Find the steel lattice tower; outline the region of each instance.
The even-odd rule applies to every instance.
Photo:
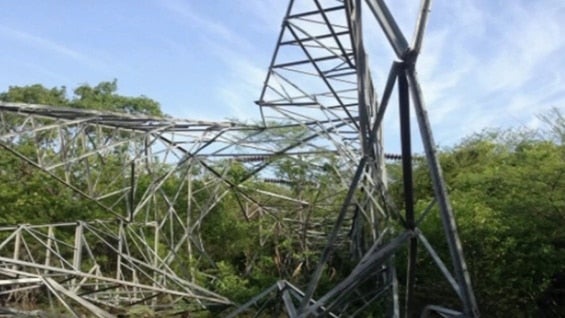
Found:
[[[379,101],[372,82],[363,41],[362,0],[329,1],[308,0],[304,1],[290,1],[259,102],[264,120],[286,120],[297,121],[339,143],[342,156],[348,158],[354,173],[350,179],[349,191],[330,234],[316,271],[303,293],[284,281],[277,287],[290,317],[303,317],[325,315],[356,315],[378,298],[389,297],[390,304],[388,316],[399,317],[401,310],[407,318],[414,314],[414,289],[416,281],[418,246],[427,251],[461,302],[461,311],[430,304],[423,309],[424,317],[434,312],[443,316],[479,317],[479,315],[442,174],[416,71],[416,63],[422,44],[431,1],[422,0],[413,41],[409,44],[383,0],[366,0],[366,5],[379,24],[396,56],[391,66],[385,88]],[[391,201],[387,190],[381,130],[382,122],[395,86],[397,90],[401,136],[404,195],[404,213],[398,210]],[[352,250],[360,260],[348,277],[316,300],[312,299],[325,265],[333,251],[338,234],[348,214],[356,218],[352,226]],[[436,198],[424,212],[416,213],[414,205],[413,171],[410,111],[415,112]],[[419,226],[434,204],[438,206],[453,267],[452,273],[426,238]],[[408,246],[407,277],[404,300],[400,302],[393,256],[404,246]],[[357,290],[368,280],[375,286],[371,292]],[[352,311],[347,307],[360,295],[363,302]]]
[[[42,287],[76,316],[75,306],[80,305],[99,317],[114,317],[111,311],[141,303],[159,311],[183,302],[192,308],[231,307],[228,314],[233,317],[243,313],[259,316],[263,315],[261,305],[281,303],[281,312],[291,317],[331,316],[363,316],[376,301],[385,304],[388,317],[411,317],[420,309],[424,318],[434,313],[443,317],[479,317],[478,311],[437,155],[416,72],[416,63],[421,48],[431,0],[422,0],[413,41],[408,43],[383,0],[290,0],[258,104],[264,122],[259,125],[245,125],[234,122],[207,122],[12,103],[0,103],[0,148],[47,177],[67,187],[76,197],[94,204],[105,215],[83,220],[73,219],[51,224],[22,224],[0,227],[0,294],[5,296]],[[305,234],[311,226],[301,213],[316,203],[252,186],[255,181],[277,182],[268,169],[279,160],[287,158],[313,168],[318,154],[332,155],[339,164],[337,187],[345,188],[345,200],[338,206],[325,207],[334,217],[327,233],[308,236],[319,247],[320,259],[306,286],[295,286],[283,279],[238,308],[229,299],[198,285],[190,268],[196,262],[210,262],[202,236],[201,227],[226,197],[232,198],[247,219],[285,213],[283,221],[299,225]],[[383,118],[397,91],[402,146],[403,210],[395,206],[388,189],[382,131]],[[395,54],[384,90],[379,95],[374,87],[364,45],[362,8],[368,8],[379,24]],[[415,304],[417,256],[424,251],[429,255],[460,303],[456,308],[442,304]],[[425,211],[416,211],[414,204],[411,111],[417,121],[435,196]],[[348,256],[357,262],[350,274],[321,295],[318,286],[326,264],[336,252],[336,245],[350,245]],[[443,225],[452,268],[438,254],[420,227],[436,208]],[[233,179],[229,167],[235,162],[245,165],[246,175]],[[297,127],[306,133],[290,136],[274,132]],[[104,249],[110,267],[98,262],[96,253]],[[398,270],[406,270],[406,286],[400,286],[397,277]],[[398,268],[398,257],[406,250],[406,268]],[[171,179],[183,181],[172,191],[166,187]],[[33,151],[24,151],[17,146],[23,142],[33,145]]]

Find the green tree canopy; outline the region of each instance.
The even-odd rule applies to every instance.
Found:
[[[47,88],[40,84],[36,84],[25,86],[10,86],[7,92],[0,93],[0,101],[39,104],[55,106],[66,106],[84,109],[100,110],[157,116],[163,116],[159,103],[145,96],[131,97],[118,94],[118,84],[116,80],[110,81],[104,81],[94,86],[87,84],[82,84],[73,90],[73,95],[68,97],[66,86]]]
[[[538,131],[520,130],[490,130],[471,136],[452,148],[441,150],[440,159],[456,216],[472,281],[480,308],[484,317],[562,317],[565,313],[562,288],[565,280],[565,123],[563,113],[555,109],[540,117],[547,127]],[[213,203],[213,208],[192,235],[197,235],[212,259],[193,257],[180,250],[178,257],[184,258],[195,280],[209,281],[203,278],[210,274],[218,277],[206,286],[236,301],[244,301],[280,278],[291,279],[299,285],[308,280],[322,248],[315,244],[319,233],[320,243],[330,227],[325,225],[325,219],[332,221],[343,195],[338,188],[339,158],[328,152],[311,159],[312,164],[304,165],[305,159],[272,158],[273,175],[289,182],[274,184],[250,178],[245,187],[276,193],[304,201],[322,203],[317,209],[274,198],[266,202],[272,213],[247,219],[242,216],[237,195],[231,194],[218,199],[206,191],[207,174],[201,173],[193,185],[191,203],[180,203],[175,209],[186,212],[181,216],[192,219],[199,217],[198,208]],[[99,208],[7,152],[0,150],[0,225],[24,222],[44,223],[103,215]],[[19,87],[15,86],[0,94],[0,101],[30,103],[140,114],[152,116],[163,115],[158,103],[144,96],[130,97],[118,94],[117,80],[92,85],[79,85],[70,96],[65,87],[47,88],[39,84]],[[418,261],[417,297],[423,303],[457,304],[457,300],[444,291],[450,288],[422,248]],[[429,175],[424,163],[417,160],[414,170],[416,211],[425,211],[433,196]],[[447,246],[440,218],[435,210],[421,224],[422,231],[443,259],[447,261]],[[283,127],[267,133],[267,141],[257,134],[257,142],[276,143],[283,148],[306,136],[308,131],[299,127]],[[320,286],[332,285],[351,271],[351,263],[336,256],[328,264],[328,275],[323,277]],[[99,170],[102,183],[106,175],[123,173],[117,153],[107,153],[103,166],[90,165]],[[169,197],[188,192],[188,185],[182,183],[183,173],[177,178],[170,178],[160,189]],[[235,161],[225,175],[237,186],[248,174],[244,164]],[[55,147],[51,144],[16,138],[18,152],[32,155],[37,147]],[[390,165],[392,195],[402,197],[402,180],[399,165]],[[151,176],[145,176],[138,184],[135,203],[151,184]],[[84,166],[77,164],[74,176],[79,180],[83,176]],[[157,202],[164,212],[168,206],[162,202]],[[262,196],[256,195],[257,201],[264,202]],[[316,228],[301,225],[316,223]],[[309,230],[316,236],[306,237]]]
[[[559,122],[553,120],[551,130],[536,131],[514,130],[505,131],[489,130],[466,139],[457,146],[443,151],[440,158],[459,226],[466,257],[478,302],[483,315],[490,317],[518,317],[539,315],[543,310],[553,314],[547,317],[561,317],[555,313],[565,308],[553,299],[552,280],[565,272],[565,237],[563,229],[565,222],[565,145],[557,143],[557,137],[549,132],[559,127]],[[433,288],[420,291],[422,297],[433,303],[445,300],[439,290],[449,287],[436,284],[441,280],[439,273],[432,270],[431,259],[421,252],[422,273],[421,288]],[[440,253],[446,258],[447,248],[438,213],[432,213],[422,226],[429,240],[434,242]],[[415,176],[419,210],[424,210],[432,196],[429,177],[424,167],[416,167]]]
[[[95,217],[98,213],[91,213],[95,206],[92,202],[86,203],[84,198],[79,197],[69,189],[45,174],[36,172],[35,168],[13,156],[2,148],[0,152],[0,213],[0,224],[10,224],[31,222],[38,223],[47,223],[71,219],[88,215]],[[158,102],[144,96],[134,97],[124,96],[117,93],[117,80],[109,82],[102,82],[92,87],[87,84],[81,85],[75,89],[73,94],[69,97],[64,86],[59,87],[47,88],[40,84],[36,84],[25,86],[11,86],[7,91],[0,93],[0,101],[72,107],[84,109],[120,112],[148,115],[163,115]],[[32,157],[36,147],[57,147],[56,139],[44,134],[45,140],[40,143],[38,139],[18,138],[13,146],[18,152]],[[104,167],[98,167],[103,178],[118,174],[121,167],[117,162],[117,157],[106,154]],[[19,125],[21,118],[15,117],[5,117],[3,124]],[[84,176],[84,166],[76,164],[76,177]],[[48,122],[50,119],[36,119]]]
[[[55,87],[49,89],[40,84],[32,84],[34,85],[22,86],[10,86],[7,92],[0,93],[0,101],[9,102],[17,102],[35,104],[42,104],[56,106],[66,106],[70,103],[67,97],[66,89],[63,85],[59,88]]]

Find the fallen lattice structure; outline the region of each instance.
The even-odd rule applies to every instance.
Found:
[[[424,316],[434,313],[446,317],[479,317],[441,170],[415,69],[422,42],[430,1],[422,0],[413,42],[409,45],[383,0],[294,0],[289,4],[263,89],[258,102],[263,120],[261,124],[251,125],[234,122],[206,122],[13,103],[0,103],[0,148],[68,188],[77,196],[92,203],[108,217],[67,221],[53,224],[21,224],[0,227],[0,293],[6,295],[37,288],[44,288],[74,314],[77,304],[99,317],[111,317],[123,307],[143,304],[163,313],[181,302],[195,310],[216,307],[227,308],[224,314],[233,317],[242,314],[260,317],[268,304],[279,302],[281,312],[290,317],[337,316],[345,317],[366,315],[372,304],[380,300],[390,317],[411,316],[419,309]],[[345,200],[336,206],[324,206],[334,217],[327,231],[309,232],[319,247],[320,259],[306,286],[297,286],[283,279],[241,306],[197,284],[190,270],[191,262],[208,258],[200,230],[207,217],[225,197],[232,196],[246,219],[283,211],[280,204],[285,204],[286,221],[300,223],[305,229],[310,227],[300,216],[301,209],[318,204],[250,185],[258,180],[283,184],[288,181],[275,178],[270,169],[278,160],[291,159],[306,165],[317,166],[320,154],[337,158],[332,162],[339,181],[335,188],[345,189]],[[381,129],[385,113],[396,89],[401,135],[402,155],[392,157],[402,161],[404,199],[402,212],[396,207],[389,194]],[[414,294],[418,247],[428,253],[461,303],[456,309],[433,303],[415,308]],[[383,92],[378,96],[373,85],[363,41],[362,18],[373,16],[378,21],[395,54]],[[417,120],[435,195],[426,211],[415,211],[412,180],[411,108]],[[349,275],[323,294],[318,293],[318,285],[326,264],[339,245],[348,244],[350,256],[358,262]],[[419,226],[436,206],[443,224],[452,268],[442,260]],[[400,300],[395,256],[402,249],[407,249],[406,284]],[[234,179],[230,174],[230,167],[235,161],[245,167],[246,174]],[[34,151],[23,152],[16,146],[23,141],[35,144]],[[171,178],[182,181],[176,191],[164,190]],[[104,250],[110,266],[98,263],[97,252]],[[300,134],[277,133],[289,128],[301,130]],[[361,8],[368,8],[371,15],[362,15]]]

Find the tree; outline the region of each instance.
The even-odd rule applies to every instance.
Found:
[[[128,157],[128,148],[123,146],[113,147],[111,151],[93,152],[95,148],[104,143],[110,144],[118,138],[127,141],[135,132],[122,131],[118,134],[112,132],[112,127],[102,127],[98,129],[90,129],[70,125],[54,129],[44,129],[34,130],[33,128],[55,127],[56,120],[38,116],[31,121],[18,114],[6,112],[2,114],[2,133],[17,132],[14,138],[4,138],[0,150],[0,224],[11,226],[24,223],[39,224],[49,224],[81,220],[106,219],[114,216],[95,202],[84,197],[85,189],[92,189],[92,183],[98,184],[110,193],[123,187],[123,182],[117,183],[112,181],[119,179],[121,182],[129,177],[124,171],[124,158]],[[156,116],[162,114],[158,103],[144,96],[136,97],[123,96],[117,93],[117,81],[102,82],[91,88],[87,83],[74,89],[74,94],[69,97],[65,87],[46,88],[39,84],[19,87],[11,86],[6,92],[0,93],[0,101],[6,102],[40,104],[55,107],[72,107],[93,110],[99,110]],[[95,240],[91,247],[102,270],[112,271],[116,269],[115,259],[106,256],[115,254],[114,248]],[[45,247],[24,232],[23,237],[31,238],[25,244],[25,251],[19,258],[43,262]],[[72,248],[75,232],[73,227],[56,227],[57,239],[64,246]],[[52,166],[48,173],[38,169],[18,156],[26,158],[32,163],[41,160]],[[73,249],[62,249],[56,251],[65,257],[72,258]],[[124,205],[112,207],[117,214],[126,215]],[[76,191],[64,185],[63,182],[70,184],[81,191]],[[88,135],[84,138],[74,138],[81,133]],[[2,236],[9,235],[8,231],[3,231]],[[68,163],[66,158],[76,158]],[[83,263],[82,266],[90,266],[94,264]],[[11,248],[7,245],[3,253]],[[65,164],[60,166],[62,160]]]
[[[71,219],[91,219],[101,216],[100,208],[91,202],[87,202],[75,193],[46,174],[37,172],[32,166],[18,159],[3,149],[0,153],[1,169],[0,180],[3,180],[0,186],[1,217],[0,224],[28,223],[47,223]],[[6,92],[0,93],[0,101],[40,104],[57,107],[61,106],[143,114],[148,115],[162,115],[158,103],[144,96],[132,97],[117,94],[117,81],[102,82],[93,87],[85,83],[77,88],[69,99],[65,86],[48,88],[38,84],[23,86],[10,86]],[[12,140],[10,147],[25,156],[33,158],[40,150],[43,156],[56,152],[60,143],[58,137],[46,131],[28,137],[24,134]],[[105,165],[97,167],[95,161],[100,161],[99,156],[94,160],[83,158],[91,161],[90,170],[97,169],[102,176],[100,182],[114,175],[119,174],[122,167],[119,163],[119,153],[107,153],[102,161]],[[85,180],[77,180],[86,176],[84,164],[75,164],[72,168],[77,170],[71,174],[77,184],[85,183]],[[6,114],[2,125],[11,125],[16,128],[23,123],[21,117]],[[81,144],[75,147],[68,146],[67,155],[72,157],[74,152],[89,146]],[[53,122],[49,119],[36,118],[36,124],[48,124]],[[5,132],[13,128],[2,127]]]
[[[156,116],[163,116],[159,103],[145,96],[131,97],[117,94],[118,86],[117,80],[115,78],[112,82],[104,81],[92,87],[88,84],[83,84],[73,90],[73,95],[69,98],[67,95],[66,87],[62,86],[49,89],[40,84],[36,84],[25,86],[10,86],[7,92],[0,93],[0,101],[39,104],[54,106],[68,106],[82,109],[101,110]]]
[[[532,131],[501,131],[491,130],[472,136],[453,148],[445,150],[440,157],[454,210],[456,214],[465,253],[478,302],[483,315],[490,317],[533,316],[539,310],[536,306],[553,278],[565,272],[565,237],[562,230],[565,222],[565,146],[554,142],[553,137],[547,134],[542,136]],[[439,302],[443,296],[439,291],[449,287],[432,283],[440,280],[440,274],[431,270],[431,260],[421,253],[419,264],[423,265],[421,283],[434,286],[431,290],[421,290],[421,297],[432,302]],[[439,251],[440,255],[448,255],[439,218],[433,212],[422,226],[429,239]],[[418,209],[423,210],[431,197],[430,180],[425,171],[417,166],[415,173],[418,191]]]
[[[15,102],[35,104],[40,104],[56,106],[64,106],[68,105],[69,101],[67,97],[66,89],[63,85],[60,88],[54,87],[50,89],[45,88],[42,84],[34,84],[33,85],[20,87],[21,86],[10,86],[7,92],[0,93],[0,101],[9,102]]]
[[[111,82],[102,82],[93,87],[85,83],[74,90],[74,96],[69,105],[77,108],[103,110],[155,116],[163,116],[159,103],[144,96],[134,97],[129,97],[116,94],[118,88],[116,79]]]
[[[542,114],[538,116],[547,127],[545,134],[547,135],[558,144],[565,145],[565,115],[561,113],[561,111],[555,107],[548,112]]]

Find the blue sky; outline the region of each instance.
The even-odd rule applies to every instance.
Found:
[[[48,87],[63,85],[72,88],[83,83],[95,84],[101,81],[118,78],[120,93],[128,95],[145,95],[160,102],[164,111],[174,116],[194,119],[257,118],[259,113],[253,101],[258,98],[279,30],[287,0],[150,0],[128,1],[103,0],[93,1],[19,1],[2,1],[3,18],[0,22],[0,91],[4,91],[11,85],[24,85],[40,83]],[[462,137],[486,127],[522,126],[535,128],[540,124],[535,115],[553,107],[565,110],[565,2],[561,0],[514,1],[492,0],[435,0],[432,5],[430,20],[418,69],[437,144],[452,145]],[[393,53],[374,23],[367,23],[365,41],[378,91],[382,90]],[[406,34],[410,38],[419,3],[415,0],[387,1]],[[398,141],[396,120],[385,121],[385,133]]]

